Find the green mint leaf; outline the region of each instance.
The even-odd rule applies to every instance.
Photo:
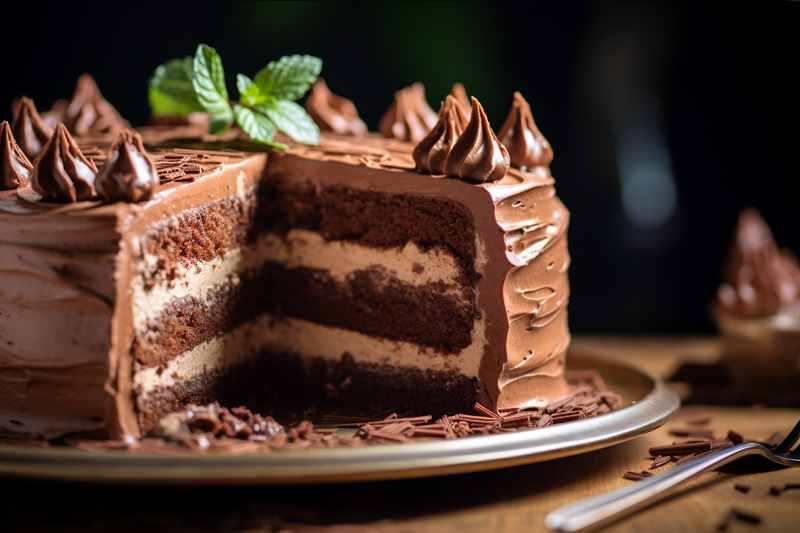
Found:
[[[158,67],[148,82],[148,99],[152,114],[156,116],[165,115],[185,116],[193,112],[201,112],[205,110],[198,101],[192,82],[193,72],[193,59],[190,55],[182,59],[173,59]]]
[[[211,116],[209,127],[209,133],[224,133],[235,117],[229,103],[221,59],[214,49],[203,44],[199,44],[193,62],[193,71],[192,83],[199,102],[202,106]]]
[[[293,55],[291,56],[284,56],[277,61],[271,62],[256,74],[254,80],[260,91],[264,95],[268,95],[280,100],[296,100],[302,97],[309,89],[321,72],[322,60],[313,56],[303,55]]]
[[[267,116],[275,125],[279,131],[283,132],[297,142],[305,144],[314,145],[318,144],[320,140],[320,131],[318,127],[304,109],[303,107],[296,103],[288,100],[270,100],[264,104],[256,107],[259,111],[263,111]]]
[[[240,101],[249,107],[257,105],[266,101],[267,97],[261,94],[259,89],[250,78],[242,74],[237,74],[237,88],[240,94]]]
[[[254,140],[284,150],[288,147],[284,144],[273,141],[273,137],[277,127],[263,114],[255,110],[239,105],[235,105],[233,109],[237,123],[242,129],[246,133]]]

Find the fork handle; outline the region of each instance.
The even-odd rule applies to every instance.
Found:
[[[641,480],[617,490],[561,507],[550,513],[545,518],[544,525],[549,529],[561,532],[574,532],[603,526],[666,498],[672,493],[671,489],[681,483],[705,472],[714,470],[743,456],[757,454],[763,456],[761,446],[753,443],[743,443],[676,466],[665,472],[654,477]]]

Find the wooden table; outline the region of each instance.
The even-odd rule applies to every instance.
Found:
[[[542,463],[487,472],[424,479],[352,484],[280,487],[150,487],[108,486],[0,480],[12,492],[0,505],[0,531],[182,531],[409,532],[483,532],[544,531],[543,516],[560,505],[634,483],[621,477],[625,472],[648,469],[648,447],[672,443],[671,429],[687,427],[680,415],[652,433],[603,450]],[[760,518],[760,525],[738,520],[729,522],[727,532],[800,532],[800,487],[770,494],[772,489],[800,483],[800,469],[774,469],[758,461],[704,475],[669,500],[603,529],[609,533],[663,531],[680,533],[716,531],[732,510]],[[669,377],[685,362],[708,364],[719,358],[716,340],[710,338],[632,339],[594,337],[575,339],[573,349],[642,367],[661,377]],[[765,438],[775,431],[788,432],[800,418],[800,408],[707,406],[701,409],[711,417],[710,428],[722,435],[733,429],[751,438]]]

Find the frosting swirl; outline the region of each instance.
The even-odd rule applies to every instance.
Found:
[[[11,126],[11,130],[20,148],[29,160],[33,160],[52,135],[52,130],[45,125],[36,108],[32,100],[24,96],[19,101],[16,107],[16,111]]]
[[[122,130],[116,138],[110,150],[108,158],[98,174],[95,183],[97,193],[108,203],[119,201],[134,202],[151,199],[159,180],[154,163],[146,153],[140,135],[129,130]]]
[[[84,74],[79,77],[75,92],[69,104],[64,113],[64,123],[71,134],[82,135],[115,131],[126,128],[126,122],[117,111],[102,95],[94,79],[88,74]]]
[[[455,83],[452,88],[450,95],[453,96],[467,114],[470,115],[472,111],[472,107],[468,96],[464,87],[462,83]]]
[[[521,169],[539,166],[549,166],[553,159],[553,150],[548,142],[536,126],[528,103],[519,92],[515,92],[511,110],[498,135],[499,140],[508,150],[511,166]]]
[[[380,120],[379,131],[385,138],[395,138],[416,143],[422,140],[438,122],[438,116],[430,107],[425,99],[424,86],[418,82],[395,93],[395,99],[390,107]]]
[[[332,93],[323,79],[319,77],[313,85],[305,104],[305,109],[322,131],[331,131],[341,134],[363,135],[368,131],[365,123],[360,119],[355,106],[352,101]]]
[[[93,162],[85,158],[65,127],[64,123],[59,123],[54,133],[34,162],[31,174],[31,187],[44,198],[59,202],[72,202],[87,200],[97,197],[94,184],[98,169]]]
[[[0,125],[0,190],[5,190],[14,189],[20,186],[27,186],[29,179],[29,174],[33,167],[28,159],[15,140],[8,122],[4,120]]]
[[[800,269],[797,260],[789,250],[779,250],[773,238],[770,230],[757,210],[747,207],[740,214],[734,242],[728,257],[722,284],[718,291],[718,302],[721,309],[731,315],[748,318],[774,315],[789,306],[800,298]]]
[[[447,176],[471,181],[486,182],[492,182],[500,180],[506,175],[509,167],[509,156],[505,147],[499,142],[490,125],[481,104],[473,96],[472,101],[472,112],[469,122],[461,135],[452,148],[447,158],[444,171]]]
[[[417,171],[428,174],[444,174],[445,163],[454,145],[466,127],[468,120],[467,115],[457,100],[454,96],[448,95],[442,104],[439,113],[439,120],[429,134],[414,147],[413,156]]]

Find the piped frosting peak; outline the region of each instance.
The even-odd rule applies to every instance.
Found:
[[[438,122],[426,137],[416,145],[413,151],[413,157],[417,171],[428,174],[444,174],[446,160],[456,142],[468,124],[468,117],[459,102],[452,96],[448,94],[440,109]]]
[[[126,127],[125,121],[117,111],[102,95],[94,79],[88,74],[84,74],[79,77],[75,92],[64,114],[64,123],[70,132],[77,135],[85,135],[91,133],[100,133],[120,130]]]
[[[395,93],[395,99],[390,107],[380,120],[379,131],[385,138],[394,138],[405,141],[418,142],[425,138],[438,121],[438,116],[430,107],[425,99],[424,86],[418,82]]]
[[[97,193],[107,202],[136,202],[151,199],[159,180],[154,163],[146,153],[141,136],[129,130],[122,130],[117,136],[110,150],[108,158],[98,174],[95,182]]]
[[[368,130],[366,124],[360,119],[354,103],[350,100],[332,93],[323,79],[319,77],[313,85],[305,104],[305,109],[322,131],[331,131],[341,134],[364,135]]]
[[[98,169],[93,162],[85,158],[65,127],[64,123],[59,123],[54,133],[34,162],[31,174],[31,187],[45,199],[60,202],[73,202],[93,199],[97,196],[94,184]]]
[[[16,106],[14,118],[11,125],[11,130],[20,148],[29,160],[33,160],[52,135],[52,130],[45,125],[36,108],[33,101],[27,97],[23,96],[19,101]]]
[[[535,124],[529,104],[519,92],[515,92],[511,110],[498,135],[499,140],[506,148],[509,154],[511,166],[521,169],[539,166],[549,166],[553,159],[553,152],[552,148]]]
[[[445,174],[450,177],[471,181],[484,182],[493,182],[502,179],[507,173],[509,166],[509,156],[507,150],[499,141],[492,129],[481,105],[473,96],[472,101],[472,113],[468,124],[450,151],[445,164]]]
[[[794,255],[789,250],[779,250],[767,225],[759,213],[754,208],[746,208],[740,214],[734,242],[728,257],[722,284],[718,291],[718,301],[721,309],[733,316],[747,317],[772,316],[800,299],[800,267]]]
[[[469,98],[463,84],[459,83],[455,83],[452,88],[450,95],[454,97],[458,102],[466,113],[469,115],[471,114],[472,108]]]
[[[19,146],[14,137],[8,122],[4,120],[0,125],[0,190],[6,190],[15,189],[20,186],[27,186],[29,179],[29,174],[33,167],[29,160]]]

